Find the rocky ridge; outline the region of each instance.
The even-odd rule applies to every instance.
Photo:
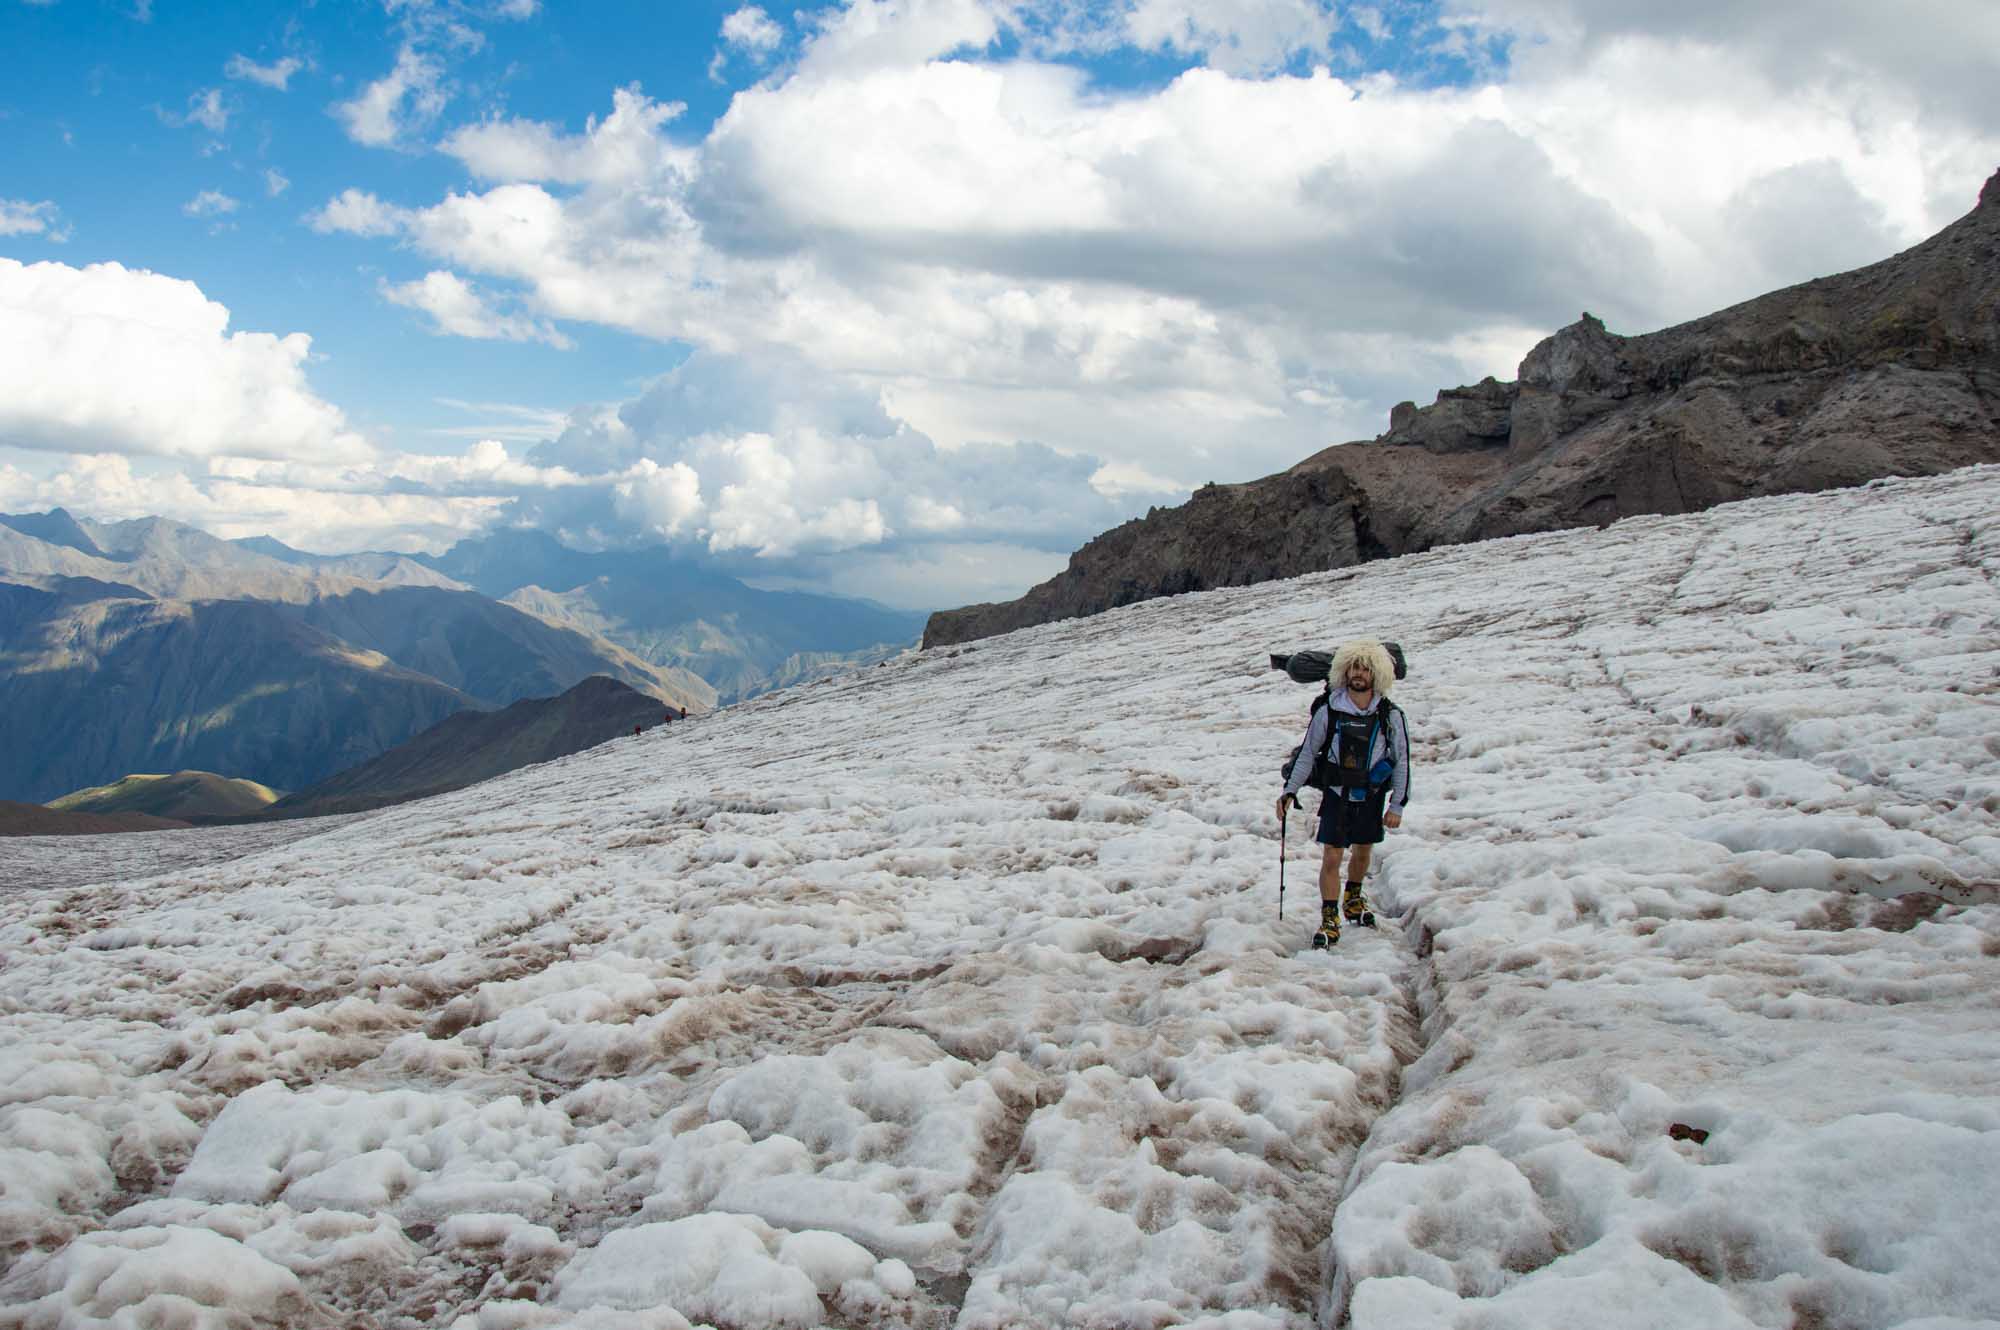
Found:
[[[1927,475],[2000,458],[2000,173],[1993,175],[1971,213],[1917,246],[1871,266],[1789,287],[1655,333],[1616,335],[1587,313],[1531,350],[1511,383],[1494,380],[1443,390],[1429,407],[1400,403],[1377,439],[1329,447],[1276,475],[1241,484],[1205,486],[1180,507],[1158,509],[1099,536],[1073,554],[1066,570],[1014,601],[939,612],[925,627],[924,647],[961,642],[1160,596],[1285,577],[1481,539],[1613,522],[1629,515],[1686,513],[1740,498],[1847,486],[1890,475]]]

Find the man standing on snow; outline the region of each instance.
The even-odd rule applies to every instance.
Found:
[[[1322,759],[1325,785],[1316,839],[1323,847],[1319,879],[1323,920],[1311,943],[1316,950],[1338,942],[1344,913],[1346,921],[1372,927],[1375,919],[1361,888],[1375,845],[1383,840],[1386,829],[1398,828],[1409,787],[1407,726],[1402,712],[1385,697],[1395,680],[1393,662],[1386,648],[1378,641],[1366,639],[1347,642],[1337,650],[1330,673],[1326,704],[1317,707],[1276,807],[1281,822]],[[1341,884],[1343,851],[1348,851],[1344,901],[1337,893]]]

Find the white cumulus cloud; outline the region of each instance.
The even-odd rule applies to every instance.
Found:
[[[83,267],[0,259],[0,443],[28,449],[186,457],[222,455],[364,459],[374,450],[346,424],[342,412],[313,393],[303,372],[310,350],[309,337],[229,330],[229,311],[188,282],[107,262]]]
[[[722,82],[729,66],[732,54],[744,56],[754,65],[764,65],[784,42],[785,32],[761,7],[749,5],[732,12],[724,20],[719,33],[719,42],[707,72],[712,82]]]
[[[724,18],[719,35],[725,45],[756,55],[765,55],[775,50],[784,41],[784,29],[770,18],[760,6],[750,5],[734,11]]]
[[[818,28],[804,63],[808,76],[854,75],[877,69],[906,68],[961,51],[982,52],[1003,35],[1006,8],[986,0],[849,0],[842,6],[806,15]]]
[[[1135,46],[1202,58],[1210,67],[1238,74],[1254,74],[1287,66],[1300,56],[1325,58],[1340,21],[1333,7],[1318,0],[1136,0],[1125,16],[1125,33]]]
[[[698,474],[683,461],[662,466],[649,458],[641,458],[613,486],[613,505],[620,518],[634,528],[656,539],[673,540],[697,524],[705,512]]]
[[[923,561],[922,551],[949,541],[1033,542],[1066,550],[1131,511],[1126,497],[1110,498],[1093,480],[1100,463],[1035,445],[983,443],[947,450],[908,425],[875,391],[851,376],[816,375],[789,359],[724,357],[701,353],[613,412],[581,413],[562,434],[529,455],[536,464],[616,477],[608,512],[587,490],[543,502],[537,512],[553,526],[634,531],[698,548],[758,577],[818,577],[824,561],[867,548],[883,555],[874,565],[885,574]]]
[[[652,101],[635,87],[616,90],[611,113],[602,119],[588,117],[582,135],[565,135],[549,124],[516,119],[490,120],[461,128],[447,137],[441,147],[479,177],[501,181],[534,181],[636,188],[658,174],[684,175],[691,171],[695,153],[670,144],[661,134],[663,126],[685,113],[685,103]]]
[[[442,63],[408,42],[400,50],[392,72],[369,84],[356,98],[335,104],[332,110],[354,142],[373,147],[401,147],[407,135],[432,122],[450,98],[443,85],[444,73]]]
[[[538,341],[566,350],[573,344],[547,321],[514,314],[496,313],[485,296],[453,272],[437,270],[416,281],[399,284],[382,283],[381,292],[389,302],[429,314],[438,333],[488,340]]]
[[[348,188],[305,219],[312,229],[323,234],[343,233],[364,236],[384,236],[396,234],[403,227],[406,217],[405,212],[364,191]]]
[[[461,454],[444,456],[401,454],[382,462],[379,472],[395,478],[417,481],[441,491],[458,491],[491,494],[527,490],[577,487],[593,481],[561,466],[541,466],[516,457],[499,440],[485,439],[473,443]]]

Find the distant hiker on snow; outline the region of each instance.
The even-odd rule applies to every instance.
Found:
[[[1318,949],[1339,941],[1342,919],[1371,927],[1375,919],[1361,887],[1376,844],[1383,840],[1386,829],[1398,828],[1409,789],[1408,731],[1403,713],[1385,697],[1395,679],[1392,657],[1381,642],[1365,639],[1347,642],[1335,652],[1325,706],[1315,705],[1311,721],[1276,806],[1281,824],[1301,788],[1311,784],[1324,788],[1316,839],[1323,847],[1319,881],[1323,918],[1311,944]],[[1339,894],[1343,851],[1348,851],[1344,901]]]

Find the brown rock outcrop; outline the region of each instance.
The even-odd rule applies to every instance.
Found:
[[[1152,512],[1098,537],[1072,555],[1068,569],[1012,602],[939,612],[927,624],[924,647],[960,642],[1167,594],[1255,582],[1492,537],[1608,523],[1633,514],[1691,512],[1735,499],[1852,485],[1883,476],[1932,474],[2000,458],[2000,172],[1986,182],[1975,210],[1925,242],[1878,264],[1780,290],[1651,335],[1619,336],[1587,313],[1531,350],[1511,383],[1493,381],[1441,391],[1430,407],[1399,403],[1377,439],[1330,447],[1276,475],[1237,485],[1203,487],[1184,505]]]

